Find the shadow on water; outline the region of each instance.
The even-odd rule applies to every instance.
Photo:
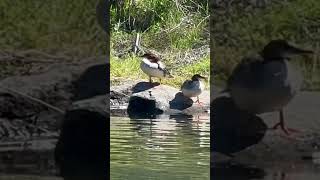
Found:
[[[183,110],[188,108],[192,106],[193,102],[193,100],[189,98],[184,96],[181,92],[178,92],[175,96],[175,98],[169,102],[170,106],[170,110],[171,109]],[[182,102],[184,103],[181,103]]]

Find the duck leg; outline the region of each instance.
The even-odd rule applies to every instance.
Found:
[[[149,78],[149,83],[152,83],[152,79],[150,75]]]
[[[295,132],[299,132],[301,131],[290,128],[288,128],[285,126],[284,119],[283,110],[282,108],[279,112],[279,116],[280,120],[277,124],[274,125],[272,129],[277,129],[280,125],[281,130],[287,135],[290,135],[290,132],[295,133]]]
[[[197,101],[194,102],[197,103],[198,103],[201,107],[203,103],[201,102],[200,101],[199,96],[197,96]]]

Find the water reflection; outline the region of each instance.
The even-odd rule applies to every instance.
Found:
[[[155,119],[133,119],[122,117],[111,117],[110,143],[111,163],[111,179],[209,179],[210,163],[210,121],[208,116],[203,116],[200,120],[196,117],[185,115],[172,115],[168,116],[159,116]]]

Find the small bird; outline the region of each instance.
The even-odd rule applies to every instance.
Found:
[[[276,129],[280,126],[283,131],[289,136],[289,131],[297,131],[285,127],[284,120],[283,109],[299,91],[302,83],[302,74],[292,66],[289,62],[292,56],[292,55],[313,53],[312,51],[300,49],[291,45],[286,40],[271,40],[260,53],[260,57],[252,57],[244,58],[236,67],[227,82],[227,88],[222,92],[228,92],[231,96],[236,104],[241,110],[245,110],[251,113],[257,114],[269,112],[279,111],[279,115],[280,121],[272,129]]]
[[[187,80],[182,84],[181,89],[182,92],[184,96],[189,97],[197,97],[197,101],[200,105],[201,103],[199,99],[199,95],[204,91],[205,85],[203,81],[201,80],[206,80],[207,78],[202,76],[198,74],[196,74],[192,76],[191,80]]]
[[[146,74],[149,76],[149,82],[152,83],[152,77],[156,77],[160,78],[160,84],[161,82],[161,78],[173,78],[173,76],[169,73],[164,64],[164,63],[161,62],[159,57],[152,53],[145,53],[145,54],[141,56],[143,58],[141,63],[140,66],[141,70]]]

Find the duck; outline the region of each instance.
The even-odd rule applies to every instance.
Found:
[[[204,84],[203,80],[207,80],[207,78],[198,74],[196,74],[192,76],[191,80],[185,80],[181,87],[181,91],[183,95],[190,98],[193,97],[197,97],[197,101],[200,105],[201,103],[199,99],[199,95],[203,92],[205,88],[205,84]]]
[[[284,109],[300,90],[303,79],[301,72],[293,66],[290,62],[293,55],[311,54],[313,51],[299,48],[282,39],[278,39],[272,40],[258,53],[258,56],[245,57],[235,68],[227,81],[227,87],[222,92],[228,93],[232,98],[239,109],[244,110],[250,113],[258,114],[270,112],[279,112],[279,122],[274,125],[271,129],[276,129],[280,128],[286,135],[290,135],[290,132],[298,132],[297,130],[286,128],[284,120]]]
[[[152,83],[152,77],[156,77],[160,79],[160,85],[161,83],[161,79],[164,78],[173,78],[173,77],[166,68],[165,64],[162,62],[161,61],[159,57],[152,53],[146,53],[141,56],[142,57],[142,61],[141,62],[140,67],[143,72],[149,76],[149,82]]]

